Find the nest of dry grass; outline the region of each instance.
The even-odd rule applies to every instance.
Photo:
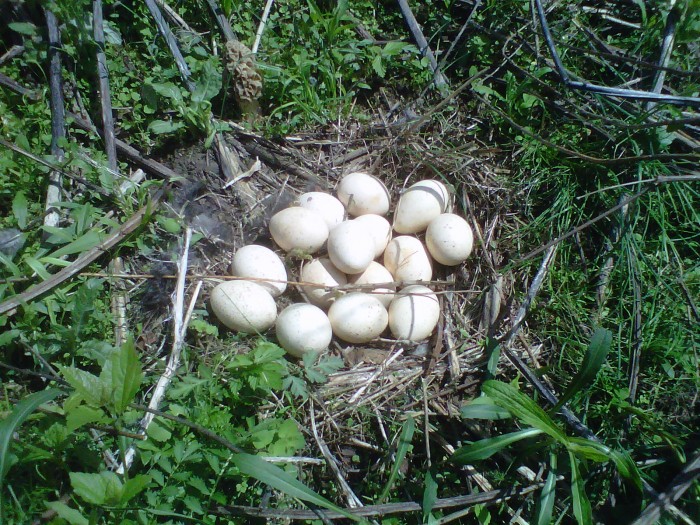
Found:
[[[484,340],[501,335],[499,329],[512,316],[510,299],[517,276],[501,271],[508,262],[521,216],[517,196],[509,180],[508,155],[476,141],[465,142],[466,131],[475,123],[457,112],[418,132],[400,118],[377,117],[377,126],[363,126],[354,121],[320,132],[301,135],[274,142],[241,131],[226,138],[230,153],[240,171],[233,179],[223,180],[215,163],[200,145],[177,152],[166,160],[177,172],[189,174],[191,181],[173,189],[167,207],[204,238],[190,253],[189,273],[207,277],[197,305],[204,309],[217,277],[225,277],[235,249],[253,243],[272,245],[266,225],[270,217],[304,191],[332,191],[340,177],[352,171],[367,171],[382,179],[396,201],[403,188],[421,179],[436,178],[450,185],[454,195],[453,211],[467,218],[475,233],[475,250],[465,264],[451,269],[436,265],[434,288],[439,294],[443,315],[431,340],[415,345],[383,338],[366,345],[349,345],[335,338],[329,352],[343,359],[344,368],[330,375],[327,383],[317,387],[297,412],[302,429],[310,429],[322,452],[339,458],[352,473],[350,458],[360,449],[376,453],[392,440],[389,425],[410,415],[431,416],[457,416],[460,407],[476,393],[484,361]],[[158,340],[168,314],[173,280],[163,277],[147,282],[139,315],[145,327],[140,346],[154,357],[159,354]],[[164,247],[162,254],[130,261],[134,272],[174,274],[174,245]],[[220,339],[198,340],[203,354],[222,348]],[[536,353],[523,336],[515,345],[536,359]],[[287,259],[291,281],[298,278],[299,261]],[[298,290],[286,295],[295,301],[303,300]],[[160,298],[164,308],[158,308],[153,300]],[[249,350],[244,343],[240,343],[240,352]]]

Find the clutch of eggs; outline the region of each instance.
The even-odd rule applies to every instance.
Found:
[[[278,212],[270,219],[269,229],[273,242],[283,251],[305,259],[299,273],[299,288],[308,303],[291,304],[278,314],[275,299],[287,291],[288,275],[284,261],[273,249],[260,245],[243,246],[234,253],[230,269],[236,280],[222,282],[211,291],[210,308],[223,325],[234,331],[261,334],[274,325],[279,344],[292,356],[301,357],[307,352],[322,352],[329,346],[333,335],[349,344],[368,343],[388,330],[398,340],[420,341],[429,338],[439,321],[440,307],[436,294],[427,286],[433,275],[433,261],[446,266],[455,266],[465,261],[472,251],[473,237],[469,224],[460,216],[450,213],[450,194],[445,184],[435,180],[418,181],[403,192],[395,206],[392,224],[385,218],[391,207],[390,193],[380,180],[367,173],[355,172],[342,178],[337,187],[337,198],[327,193],[311,192],[301,195],[294,205]],[[416,235],[424,233],[425,245]],[[311,260],[312,255],[326,252]]]

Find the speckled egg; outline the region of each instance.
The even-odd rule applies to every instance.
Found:
[[[390,198],[388,190],[380,180],[368,174],[360,172],[355,172],[347,175],[342,178],[338,185],[337,190],[338,199],[343,203],[350,214],[354,216],[358,216],[369,214],[386,215],[390,206]]]
[[[302,303],[290,305],[281,312],[276,321],[276,334],[279,343],[291,356],[300,357],[309,352],[317,353],[326,349],[330,343],[332,336],[331,324],[326,314],[319,308],[313,305]]]
[[[430,254],[436,261],[448,266],[458,265],[465,261],[472,252],[473,242],[473,235],[471,227],[463,218],[453,214],[441,214],[432,221],[426,230],[426,245]]]
[[[375,250],[374,240],[367,233],[365,227],[354,221],[345,221],[334,228],[329,235],[327,248],[329,258],[336,267],[347,274],[357,274],[362,272],[367,268],[374,258]]]
[[[391,239],[391,226],[388,220],[380,215],[372,214],[366,214],[353,219],[353,222],[363,225],[366,229],[369,236],[374,240],[375,250],[374,259],[382,255],[387,245]]]
[[[320,215],[324,220],[330,231],[344,220],[345,216],[345,209],[342,203],[336,198],[329,194],[321,192],[310,192],[302,195],[299,199],[299,203],[300,207],[308,209]]]
[[[398,233],[405,234],[423,232],[431,221],[446,210],[449,200],[449,194],[444,184],[435,180],[425,180],[417,183],[408,188],[401,196],[395,210],[393,228]]]
[[[422,243],[417,238],[409,236],[397,236],[388,245],[384,254],[384,265],[391,273],[396,281],[428,281],[432,279],[432,265],[429,257]]]
[[[274,299],[264,287],[249,281],[228,281],[215,286],[210,295],[210,305],[211,309],[220,322],[232,330],[248,333],[257,333],[264,332],[274,324],[277,316],[277,311]]]
[[[329,310],[328,314],[334,334],[341,339],[350,343],[366,343],[379,336],[386,329],[388,322],[388,315],[387,311],[378,299],[368,294],[353,292],[337,299]]]
[[[372,261],[366,270],[360,274],[351,276],[350,280],[350,284],[358,285],[375,284],[390,283],[394,281],[392,274],[382,265],[374,261]],[[387,309],[393,298],[396,287],[394,284],[386,287],[357,290],[375,296]]]
[[[269,227],[272,238],[285,251],[297,250],[303,253],[312,254],[319,250],[327,240],[329,231],[324,219],[317,213],[302,207],[289,207],[277,213],[271,218]]]
[[[274,297],[281,295],[286,289],[287,274],[286,269],[281,259],[271,249],[258,245],[249,245],[243,247],[236,251],[232,260],[231,267],[231,274],[235,276],[244,277],[249,277],[257,279],[272,279],[268,282],[264,281],[254,281],[258,284],[266,288],[270,294]]]
[[[347,278],[345,274],[336,268],[328,258],[315,259],[304,265],[300,273],[300,277],[303,282],[317,284],[326,287],[335,287],[347,284]],[[309,300],[315,305],[327,310],[335,299],[337,292],[320,287],[304,286],[303,288]]]
[[[397,294],[389,307],[389,326],[392,334],[396,339],[416,341],[424,340],[430,336],[438,323],[440,312],[439,302],[437,297],[428,287],[417,285],[406,287]]]

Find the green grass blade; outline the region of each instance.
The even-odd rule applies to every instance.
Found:
[[[474,399],[460,409],[461,416],[465,419],[477,419],[496,420],[512,418],[512,416],[509,411],[497,405],[490,398],[483,396]]]
[[[266,484],[275,489],[279,490],[292,497],[337,512],[350,519],[359,522],[360,518],[342,508],[337,506],[305,485],[282,469],[265,461],[260,457],[248,454],[235,454],[232,458],[232,463],[243,473]]]
[[[592,525],[592,509],[585,490],[584,480],[581,478],[578,466],[578,460],[573,452],[569,452],[572,479],[571,482],[571,488],[573,504],[573,509],[574,515],[579,525]]]
[[[641,492],[643,489],[643,485],[641,475],[637,466],[634,461],[626,451],[611,451],[611,458],[615,464],[621,476],[629,481]]]
[[[564,393],[560,398],[556,406],[551,409],[554,414],[578,392],[588,385],[594,380],[605,361],[611,346],[612,338],[612,334],[609,330],[598,328],[594,333],[587,349],[580,369],[571,382]]]
[[[539,510],[536,523],[539,525],[549,525],[551,522],[555,500],[556,474],[553,468],[549,473],[541,492],[539,502]],[[555,461],[555,456],[552,457]]]
[[[423,521],[427,523],[428,519],[437,500],[438,485],[432,470],[428,470],[425,475],[424,484],[424,488],[422,504],[423,516]]]
[[[3,506],[2,496],[4,488],[4,478],[9,468],[9,452],[13,435],[17,428],[41,405],[56,398],[62,391],[54,388],[50,388],[45,390],[28,395],[16,405],[10,415],[0,423],[0,525],[4,522]]]
[[[559,426],[557,426],[550,416],[532,400],[511,385],[497,381],[490,380],[485,382],[482,388],[483,392],[499,406],[506,409],[516,417],[528,425],[536,428],[547,434],[562,444],[566,444],[568,441],[566,435]]]
[[[448,460],[452,462],[465,463],[471,463],[475,461],[486,459],[513,443],[531,437],[541,434],[541,430],[534,428],[530,428],[492,438],[483,439],[474,443],[458,448]]]
[[[574,453],[578,457],[601,463],[611,460],[613,454],[610,448],[603,444],[583,438],[571,437],[567,446],[568,450]]]
[[[380,496],[379,501],[384,501],[387,497],[395,481],[398,476],[401,465],[402,465],[411,444],[415,428],[415,422],[413,418],[409,416],[403,424],[397,447],[395,461],[388,480]]]

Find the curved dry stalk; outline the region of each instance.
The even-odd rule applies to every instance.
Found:
[[[51,145],[51,153],[59,163],[63,160],[64,152],[59,143],[66,139],[65,120],[65,110],[63,96],[63,87],[61,57],[61,44],[60,31],[57,19],[51,9],[46,9],[45,14],[49,39],[49,76],[52,138]],[[49,182],[47,190],[45,208],[44,225],[54,227],[58,225],[60,217],[53,205],[61,201],[62,185],[61,171],[52,170],[49,174]]]
[[[419,25],[408,4],[407,0],[398,0],[399,6],[403,16],[408,26],[410,31],[418,45],[420,53],[428,59],[430,67],[433,73],[435,85],[443,96],[447,94],[449,87],[449,83],[441,71],[436,59]]]
[[[33,300],[80,273],[82,269],[99,258],[107,251],[119,243],[140,226],[146,216],[158,202],[162,194],[159,192],[150,203],[139,210],[132,217],[119,227],[115,229],[99,244],[79,257],[68,266],[44,281],[5,301],[0,304],[0,314],[15,315],[17,307]]]
[[[189,247],[192,236],[192,230],[188,227],[185,232],[181,256],[178,262],[178,276],[173,303],[173,343],[171,353],[166,364],[165,370],[159,379],[153,392],[148,407],[152,409],[158,409],[168,387],[179,367],[182,350],[184,346],[184,337],[187,326],[185,322],[186,317],[184,313],[185,277],[187,271],[189,255]],[[133,443],[125,453],[123,462],[116,471],[121,474],[128,470],[133,462],[136,452],[136,447]],[[152,412],[148,412],[141,421],[139,433],[144,437],[155,416]],[[189,312],[198,298],[197,293],[192,295]]]
[[[252,54],[256,54],[258,50],[260,43],[271,9],[274,0],[267,0],[264,9],[257,31],[256,30],[255,40],[251,49]]]
[[[115,139],[114,125],[110,95],[109,71],[105,54],[105,43],[102,8],[102,0],[93,0],[93,30],[95,42],[97,45],[97,68],[102,118],[105,146],[108,162],[108,166],[113,173],[118,174],[118,170]]]

